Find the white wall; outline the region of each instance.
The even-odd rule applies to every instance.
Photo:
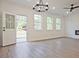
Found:
[[[1,9],[2,1],[3,0],[0,0],[0,45],[2,45],[2,15],[1,11],[2,7]]]
[[[75,35],[75,30],[79,30],[79,13],[74,13],[76,14],[71,15],[67,18],[66,23],[67,27],[66,25],[67,31],[67,36],[72,38],[79,39],[79,35]]]
[[[0,12],[0,45],[2,45],[2,17]]]
[[[33,25],[32,26],[31,30],[32,29],[31,31],[30,29],[29,36],[29,40],[35,41],[33,40],[39,40],[51,38],[64,37],[65,35],[65,27],[64,29],[65,25],[64,21],[65,21],[64,17],[57,15],[53,15],[45,13],[43,13],[41,14],[43,18],[42,21],[42,30],[40,31],[35,31]],[[52,31],[47,31],[46,28],[46,18],[47,16],[51,16],[53,18],[54,22],[53,26],[54,26]],[[62,22],[62,29],[60,31],[56,31],[56,29],[55,24],[56,26],[55,21],[57,17],[61,18]],[[39,14],[37,13],[36,13],[34,14]]]
[[[20,15],[23,15],[28,17],[28,26],[27,24],[28,28],[28,41],[42,40],[45,39],[52,38],[61,37],[65,36],[65,27],[64,29],[65,25],[65,22],[64,24],[65,20],[65,17],[64,16],[56,15],[52,15],[54,17],[54,22],[56,17],[60,17],[62,20],[62,30],[60,31],[56,31],[54,26],[54,29],[51,31],[47,31],[46,28],[46,16],[51,14],[44,13],[40,14],[43,16],[42,22],[43,20],[43,25],[42,23],[43,27],[43,30],[39,31],[35,31],[34,28],[33,24],[34,25],[33,21],[34,23],[33,18],[34,14],[38,14],[29,9],[22,6],[19,6],[15,4],[4,1],[3,2],[2,6],[3,8],[2,9],[4,13],[4,11],[9,12]],[[54,25],[55,27],[55,22]]]

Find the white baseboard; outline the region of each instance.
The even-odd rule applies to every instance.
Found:
[[[69,37],[65,37],[71,39],[79,40],[78,38]]]
[[[65,38],[65,36],[61,37],[57,37],[53,38],[46,38],[37,40],[28,41],[31,42],[42,41],[48,40],[49,39],[49,40],[56,39]]]

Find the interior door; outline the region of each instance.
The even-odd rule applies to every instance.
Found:
[[[17,17],[14,17],[16,16],[10,13],[3,13],[3,46],[10,45],[16,43],[16,29],[15,24],[16,26],[15,19]]]

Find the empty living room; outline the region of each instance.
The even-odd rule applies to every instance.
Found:
[[[0,58],[79,58],[79,0],[0,0]]]

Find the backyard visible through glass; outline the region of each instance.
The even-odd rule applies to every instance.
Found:
[[[27,40],[27,28],[26,30],[27,18],[24,16],[18,16],[17,14],[17,19],[16,24],[17,28],[16,29],[16,42],[23,42]]]

